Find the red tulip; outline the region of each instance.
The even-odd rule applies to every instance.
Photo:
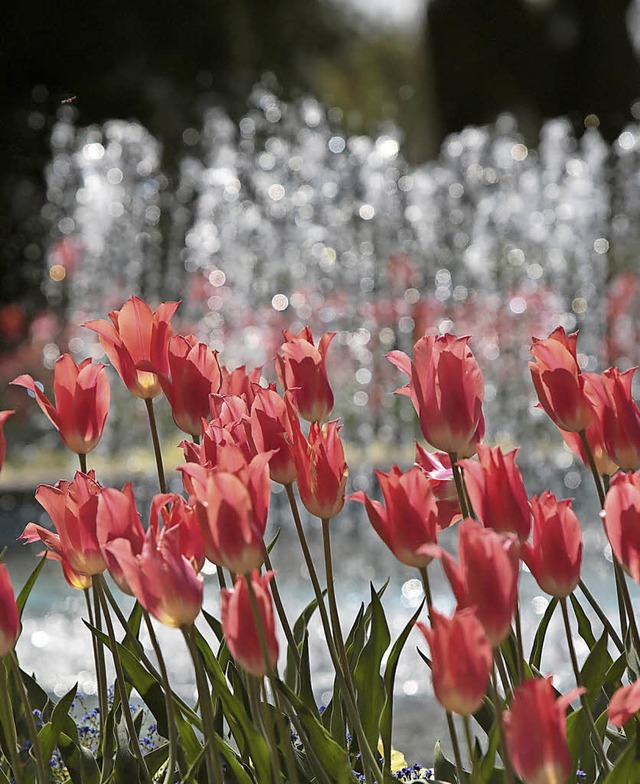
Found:
[[[13,588],[7,567],[0,562],[0,657],[4,656],[11,652],[15,646],[20,633],[20,621]]]
[[[302,418],[310,422],[320,422],[328,418],[333,408],[334,400],[326,369],[326,355],[330,344],[336,333],[327,333],[322,336],[316,349],[310,329],[306,327],[297,335],[284,331],[285,340],[276,356],[276,369],[279,381],[284,390],[288,390],[296,408]]]
[[[572,509],[570,499],[558,500],[550,491],[546,490],[539,496],[532,497],[533,527],[532,544],[522,544],[522,556],[542,590],[555,597],[563,598],[571,594],[578,584],[580,576],[582,549],[581,529],[579,521]]]
[[[455,562],[453,557],[440,548],[427,548],[430,554],[439,556],[456,598],[458,610],[475,605],[478,617],[492,646],[498,646],[511,632],[511,622],[517,599],[517,585],[519,570],[519,549],[516,537],[511,534],[500,534],[491,529],[481,528],[474,520],[466,519],[459,526],[458,554],[459,566]]]
[[[531,516],[527,494],[520,471],[515,463],[515,449],[505,455],[499,447],[492,448],[482,445],[477,445],[478,460],[464,460],[459,463],[465,471],[465,484],[475,513],[484,526],[500,532],[515,532],[521,540],[526,540],[529,534],[531,523]]]
[[[599,475],[612,475],[617,471],[618,467],[609,454],[604,434],[604,425],[605,407],[610,408],[611,404],[606,377],[591,373],[583,373],[584,389],[592,405],[593,419],[586,431],[586,438]],[[590,469],[590,462],[582,440],[578,433],[560,430],[562,437],[569,447],[582,461],[586,467]],[[618,424],[614,414],[614,426],[616,430],[616,441],[618,436]]]
[[[476,360],[467,344],[470,337],[458,338],[450,334],[442,336],[424,336],[414,346],[414,357],[412,362],[403,352],[393,351],[386,356],[395,366],[410,376],[410,383],[396,392],[410,396],[418,414],[421,430],[426,440],[436,449],[461,457],[471,456],[484,435],[484,419],[482,411],[483,393],[483,381],[481,372]]]
[[[416,464],[422,468],[428,478],[436,499],[438,514],[438,529],[444,529],[456,522],[462,517],[450,459],[445,452],[427,452],[420,444],[416,443]]]
[[[276,635],[272,596],[268,585],[275,573],[271,571],[261,576],[255,571],[250,576],[251,582],[256,598],[266,646],[267,662],[260,647],[260,639],[250,598],[246,575],[238,575],[233,590],[222,589],[221,594],[221,616],[223,632],[230,652],[240,667],[251,675],[262,677],[276,666],[278,655],[278,645]]]
[[[295,462],[293,455],[293,438],[291,425],[284,400],[274,389],[261,389],[256,389],[256,394],[252,405],[250,418],[252,440],[258,452],[273,451],[269,464],[270,477],[274,481],[285,485],[294,482],[297,477]]]
[[[433,628],[429,629],[422,623],[416,624],[427,640],[431,650],[431,668],[434,692],[441,705],[448,711],[464,715],[474,714],[481,706],[485,695],[493,661],[492,650],[480,622],[476,616],[475,609],[469,608],[455,613],[450,619],[432,608]]]
[[[571,772],[571,758],[567,742],[566,708],[585,688],[576,688],[557,699],[550,678],[531,678],[515,689],[510,709],[505,713],[503,721],[508,754],[518,775],[527,784],[559,784],[566,782]]]
[[[606,533],[614,555],[634,581],[640,584],[640,470],[632,474],[620,472],[614,475],[605,499],[604,509],[602,514]]]
[[[157,532],[156,526],[150,526],[145,535],[140,553],[133,552],[130,540],[125,538],[112,539],[104,545],[104,549],[116,562],[133,594],[144,608],[163,624],[175,628],[192,625],[201,609],[203,593],[203,579],[197,573],[193,565],[184,555],[181,540],[181,526],[175,525]]]
[[[145,399],[157,397],[162,391],[158,373],[166,375],[169,373],[168,355],[168,346],[172,333],[170,321],[180,303],[174,302],[162,303],[154,312],[144,301],[134,296],[127,300],[119,311],[113,311],[109,314],[112,324],[105,320],[97,320],[86,322],[84,326],[98,333],[101,345],[127,387],[136,396]]]
[[[621,727],[634,716],[640,712],[640,681],[636,681],[628,685],[620,688],[612,696],[607,710],[609,721],[616,726]]]
[[[593,418],[592,405],[585,391],[585,382],[577,361],[577,331],[567,336],[563,327],[558,327],[545,339],[532,338],[533,342],[531,350],[535,360],[529,364],[533,382],[541,406],[553,421],[560,429],[573,432],[580,432],[588,428]]]
[[[640,411],[632,396],[632,383],[636,367],[623,372],[615,368],[610,368],[603,373],[602,380],[606,393],[605,401],[602,413],[602,432],[607,452],[612,461],[625,471],[634,470],[640,467]]]
[[[33,393],[40,407],[60,434],[63,443],[72,451],[78,454],[86,454],[94,449],[102,437],[110,405],[110,389],[108,379],[104,371],[105,365],[101,363],[92,363],[89,357],[77,366],[69,354],[64,354],[56,362],[54,368],[54,395],[56,406],[52,405],[30,375],[21,375],[10,383],[29,389]]]
[[[308,439],[303,435],[297,415],[288,399],[289,414],[292,427],[295,460],[299,493],[303,504],[309,513],[323,519],[329,519],[335,516],[343,509],[348,471],[342,443],[339,434],[340,426],[337,421],[328,422],[322,426],[315,422],[310,425]]]
[[[193,502],[198,515],[205,544],[206,555],[209,560],[236,573],[247,573],[260,566],[264,558],[264,538],[270,499],[270,485],[268,463],[271,453],[264,453],[257,456],[234,472],[217,469],[207,469],[191,463],[181,467],[183,474],[189,476]]]
[[[12,410],[7,410],[3,411],[0,411],[0,471],[4,464],[5,459],[6,455],[6,440],[4,432],[4,425],[9,417],[16,412]]]
[[[171,338],[168,345],[169,376],[160,376],[162,388],[170,404],[175,425],[192,436],[200,436],[202,429],[202,420],[209,420],[211,416],[209,398],[210,394],[219,392],[222,385],[222,376],[217,357],[217,353],[192,335],[184,336],[178,335]]]
[[[40,540],[52,550],[76,572],[88,576],[101,573],[106,567],[98,541],[96,526],[98,499],[103,489],[95,480],[95,471],[90,471],[86,474],[77,471],[72,482],[60,481],[53,487],[41,484],[36,491],[36,499],[48,512],[58,535],[33,523],[27,524],[20,538],[28,542]]]
[[[438,513],[435,496],[427,477],[420,467],[413,467],[403,474],[397,466],[393,466],[388,474],[376,471],[386,505],[368,497],[364,492],[359,491],[348,497],[364,504],[370,521],[375,530],[399,561],[409,566],[420,568],[426,567],[433,557],[417,550],[423,545],[436,542]]]

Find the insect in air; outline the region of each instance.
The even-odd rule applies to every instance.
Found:
[[[76,101],[77,97],[77,95],[75,95],[68,98],[61,100],[61,104],[70,104]]]

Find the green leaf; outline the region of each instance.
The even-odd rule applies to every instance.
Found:
[[[93,754],[91,751],[80,744],[75,742],[65,733],[60,733],[57,743],[63,760],[66,766],[73,784],[100,784],[100,772]]]
[[[16,604],[19,612],[20,618],[22,618],[22,614],[28,598],[42,570],[47,559],[46,554],[40,558],[38,563],[28,578],[20,592],[16,600]]]
[[[153,777],[167,761],[169,753],[169,743],[164,743],[144,755],[144,761],[151,776]]]
[[[394,696],[393,692],[397,667],[400,655],[420,613],[424,605],[424,600],[409,620],[391,649],[390,653],[385,666],[384,677],[385,701],[380,718],[380,732],[383,748],[383,754],[385,761],[391,759],[392,743],[393,703]]]
[[[127,784],[140,784],[141,776],[140,764],[137,759],[133,754],[130,748],[129,734],[124,717],[120,711],[119,719],[116,724],[116,750],[114,770],[115,781],[120,782],[127,782]],[[137,742],[135,738],[132,738],[131,743]]]
[[[444,756],[439,739],[435,744],[434,753],[434,776],[437,781],[448,782],[451,784],[457,784],[458,780],[456,773],[456,766]]]
[[[582,668],[581,673],[582,682],[587,690],[587,697],[591,705],[594,702],[598,692],[603,686],[605,682],[607,674],[613,662],[608,651],[608,633],[605,628],[600,638],[592,647]]]
[[[317,600],[314,598],[303,610],[294,624],[292,632],[299,653],[307,635],[307,630],[309,621],[317,607]],[[290,688],[295,690],[299,693],[302,684],[296,682],[296,668],[292,652],[287,649],[287,661],[285,671],[284,680]],[[326,595],[326,588],[322,595]]]
[[[325,771],[336,784],[352,784],[354,778],[348,756],[343,746],[335,741],[319,720],[318,715],[302,702],[284,682],[278,681],[276,685],[284,695],[286,700],[293,706],[303,726],[309,740],[317,757],[321,762]]]
[[[560,599],[553,597],[549,603],[536,631],[529,658],[529,662],[532,667],[539,670],[540,666],[544,643],[545,638],[548,627],[556,607]]]
[[[591,624],[578,599],[574,592],[569,596],[578,624],[578,628],[580,635],[591,651],[596,642],[596,640],[592,630]]]
[[[317,707],[312,685],[311,674],[309,651],[309,637],[308,632],[305,632],[304,640],[301,647],[300,656],[300,670],[298,675],[296,692],[305,704],[309,706]]]
[[[178,748],[179,764],[181,770],[187,769],[195,763],[201,756],[203,745],[196,735],[192,725],[183,717],[181,712],[177,709],[176,714],[176,721],[178,730],[179,742]]]
[[[635,738],[628,746],[624,753],[618,759],[614,767],[604,780],[604,784],[627,784],[640,781],[640,761]]]
[[[368,640],[364,646],[354,671],[354,680],[356,688],[356,699],[364,733],[370,748],[376,751],[379,737],[379,722],[385,702],[385,692],[384,681],[380,673],[382,659],[390,643],[390,633],[382,605],[372,583],[370,584],[371,600],[371,620]]]
[[[226,743],[219,743],[218,746],[220,753],[224,758],[225,762],[235,778],[236,784],[254,784],[254,779],[249,775],[232,750]]]

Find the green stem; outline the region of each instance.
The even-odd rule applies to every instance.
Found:
[[[366,741],[355,702],[349,689],[333,639],[331,627],[324,602],[323,593],[320,586],[306,538],[295,499],[292,484],[290,483],[285,486],[298,536],[312,584],[329,652],[341,690],[346,708],[363,757],[366,778],[368,782],[372,782],[371,771],[373,771],[373,778],[379,782],[383,781],[383,775],[372,751]]]
[[[455,452],[449,453],[448,452],[450,460],[455,484],[459,502],[463,518],[468,518],[470,514],[464,487],[461,471],[457,461],[457,456]]]
[[[0,672],[2,676],[2,684],[0,684],[0,716],[4,729],[6,742],[10,759],[10,764],[13,775],[16,781],[20,784],[24,781],[24,772],[18,752],[17,737],[14,717],[11,703],[9,686],[8,682],[7,655],[1,659],[2,663]]]
[[[159,665],[165,700],[165,706],[167,717],[167,721],[169,748],[169,754],[164,782],[164,784],[172,784],[174,779],[177,754],[177,729],[176,718],[173,699],[173,692],[171,688],[163,655],[148,612],[143,609],[143,615],[154,651]]]
[[[506,784],[514,784],[514,773],[511,761],[508,752],[503,732],[503,712],[502,701],[497,688],[497,682],[495,662],[494,656],[494,665],[492,674],[490,679],[491,697],[494,703],[496,718],[500,741],[500,751],[504,764],[504,777]]]
[[[593,743],[603,768],[608,773],[610,769],[603,746],[602,741],[595,725],[594,719],[585,692],[580,694],[580,700],[590,731]],[[560,602],[565,632],[572,665],[577,686],[582,688],[583,685],[572,636],[567,607],[567,601],[566,597],[561,597]]]
[[[516,600],[515,613],[515,633],[517,653],[517,671],[518,683],[515,685],[520,685],[524,680],[524,661],[523,642],[520,611],[519,600]]]
[[[153,405],[153,398],[144,398],[147,411],[154,451],[160,488],[161,493],[166,493],[167,489],[164,471],[162,455],[157,426]]]
[[[209,784],[223,784],[222,767],[218,752],[211,698],[203,665],[197,645],[195,634],[195,627],[192,625],[188,627],[182,627],[182,632],[193,662],[203,727],[203,733],[205,745],[205,757]]]
[[[464,769],[462,763],[459,745],[455,725],[451,711],[446,711],[446,717],[450,736],[453,748],[455,762],[457,774],[458,782],[464,782]]]
[[[275,573],[270,584],[276,610],[295,664],[296,672],[299,673],[301,665],[300,653],[296,644],[294,636],[288,620],[277,584]],[[264,563],[268,571],[274,571],[269,554],[265,549]]]
[[[81,472],[86,474],[87,472],[87,458],[86,454],[78,454],[80,466],[80,470]]]
[[[426,599],[428,616],[430,624],[433,628],[432,609],[433,604],[432,595],[427,569],[426,567],[420,567],[419,570]]]
[[[106,671],[106,667],[103,643],[92,635],[96,668],[98,700],[100,715],[100,743],[103,744],[105,739],[105,727],[108,710],[108,697]],[[95,611],[95,619],[89,596],[88,589],[84,591],[88,615],[90,624],[99,631],[102,632],[102,615],[96,587],[94,580],[92,580],[92,588]],[[106,781],[106,776],[104,772],[105,767],[108,767],[103,759],[103,774]]]
[[[146,784],[153,784],[141,750],[138,735],[134,724],[129,705],[129,697],[123,668],[118,649],[118,645],[108,608],[107,601],[102,588],[103,584],[103,575],[93,575],[93,582],[98,600],[103,611],[114,664],[116,672],[116,681],[122,707],[122,712],[129,736],[131,749],[138,762],[142,776]]]
[[[603,482],[598,470],[585,430],[581,430],[579,434],[589,465],[600,503],[600,508],[604,510],[605,495],[605,491]],[[622,586],[623,580],[620,573],[615,556],[613,558],[613,571],[615,576],[616,586],[616,593],[618,601],[618,613],[620,617],[620,629],[623,639],[626,635],[627,631],[627,621]]]
[[[513,685],[506,667],[501,650],[497,647],[494,651],[494,667],[497,667],[505,694],[506,695],[510,694],[513,690]]]
[[[463,724],[471,768],[471,780],[472,784],[476,784],[478,777],[478,772],[476,762],[476,756],[472,736],[470,721],[469,715],[463,715]]]
[[[16,686],[19,692],[24,708],[28,731],[32,745],[32,750],[31,755],[34,759],[36,764],[37,778],[38,784],[47,784],[48,780],[37,728],[36,727],[33,711],[25,684],[22,677],[16,656],[15,651],[11,650],[4,658],[8,661],[16,682]]]
[[[267,717],[266,719],[260,703],[260,686],[259,679],[254,675],[247,674],[247,689],[249,696],[249,704],[254,723],[261,733],[266,742],[269,749],[269,763],[271,766],[271,780],[273,784],[277,784],[281,779],[280,775],[281,771],[278,765],[278,750],[273,733],[273,726]]]

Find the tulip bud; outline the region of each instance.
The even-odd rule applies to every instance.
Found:
[[[4,656],[14,649],[16,643],[20,632],[20,623],[18,610],[16,605],[14,591],[7,568],[4,564],[0,563],[0,657]]]
[[[289,390],[291,398],[301,417],[310,422],[320,422],[328,418],[333,408],[334,400],[326,369],[326,354],[335,333],[327,333],[323,335],[316,349],[310,329],[306,326],[297,336],[288,331],[284,332],[285,341],[276,357],[276,369],[279,381],[284,390]]]
[[[618,472],[613,478],[605,499],[604,508],[602,515],[606,534],[615,557],[634,581],[640,584],[640,470],[632,474]]]

